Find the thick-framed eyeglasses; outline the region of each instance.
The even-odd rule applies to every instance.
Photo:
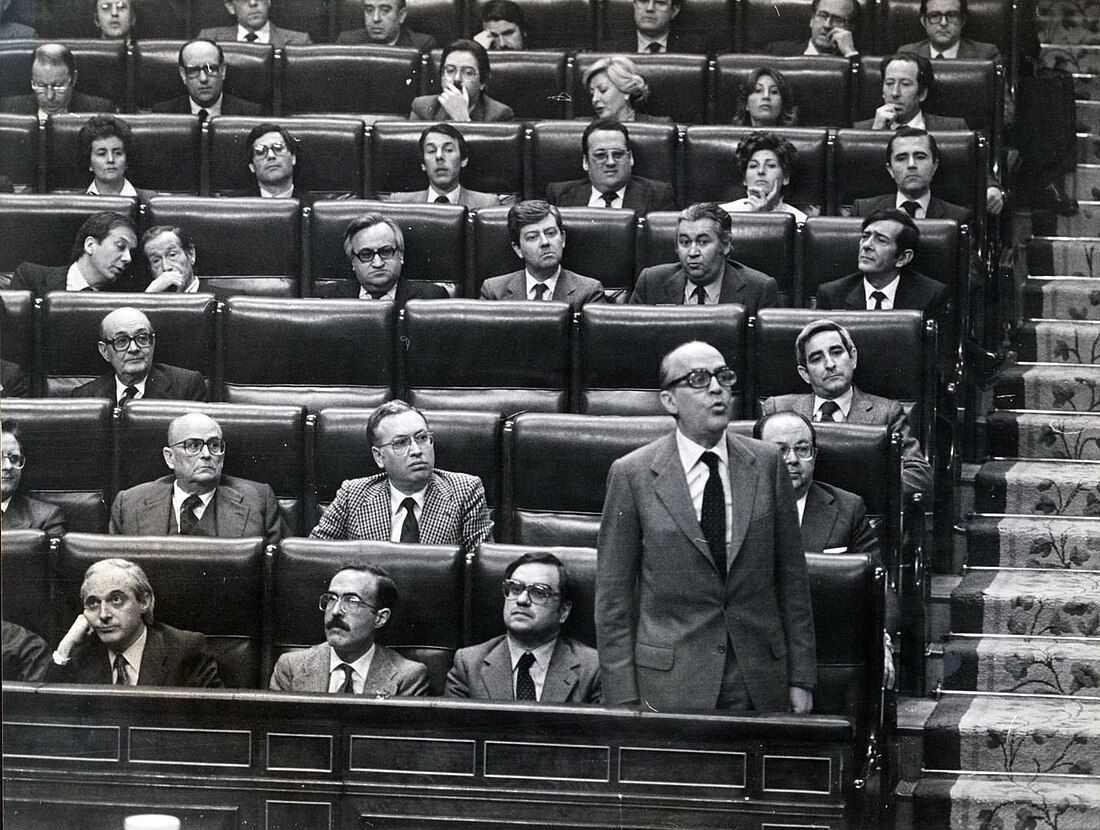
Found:
[[[850,19],[846,17],[833,14],[820,10],[815,12],[813,16],[821,23],[827,25],[831,25],[837,27],[845,27],[850,24]]]
[[[361,263],[368,264],[374,261],[375,257],[380,257],[383,261],[387,261],[391,259],[398,253],[400,249],[394,246],[384,246],[377,249],[367,248],[363,248],[353,254]]]
[[[319,596],[318,606],[320,610],[326,611],[338,604],[349,614],[357,614],[367,609],[376,610],[375,606],[368,603],[355,594],[338,595],[332,592],[325,592]]]
[[[131,600],[131,596],[121,591],[113,591],[103,600],[95,596],[86,597],[83,601],[84,610],[90,613],[97,613],[100,609],[102,602],[106,602],[108,606],[116,610],[121,609]]]
[[[223,456],[226,450],[226,445],[223,439],[219,437],[213,437],[208,439],[192,438],[188,438],[169,445],[171,447],[179,447],[185,455],[198,456],[205,445],[212,456]]]
[[[43,83],[32,81],[31,86],[34,91],[40,93],[48,91],[55,94],[61,93],[72,86],[72,78],[63,83]]]
[[[622,162],[627,156],[629,151],[625,150],[613,150],[611,151],[597,150],[589,153],[591,160],[602,165],[610,161],[616,163]]]
[[[682,376],[666,383],[664,389],[683,383],[694,389],[701,389],[709,387],[712,379],[716,379],[720,386],[730,388],[735,385],[737,378],[736,371],[726,365],[713,371],[706,369],[694,369]]]
[[[15,469],[23,469],[26,462],[26,458],[24,455],[17,453],[11,453],[3,455],[3,460],[11,467]]]
[[[145,349],[151,347],[155,341],[155,333],[150,333],[141,332],[135,335],[118,335],[108,340],[101,340],[100,342],[110,345],[113,350],[117,352],[126,352],[130,347],[131,343],[135,344],[140,349]]]
[[[260,144],[254,145],[252,151],[254,158],[261,159],[266,157],[270,152],[277,156],[281,156],[288,152],[287,145],[281,142],[274,142],[269,145]]]
[[[376,445],[378,448],[389,446],[396,455],[405,455],[410,451],[413,441],[422,449],[433,445],[434,441],[434,433],[425,430],[418,432],[412,436],[399,436],[389,442]]]
[[[788,458],[793,454],[795,458],[801,461],[806,461],[815,457],[816,453],[816,447],[809,443],[801,442],[791,446],[777,444],[784,460]]]
[[[528,584],[514,579],[505,579],[502,583],[502,590],[505,598],[513,600],[517,599],[526,591],[532,603],[538,605],[546,605],[550,599],[556,596],[560,596],[560,592],[545,584],[537,583]]]
[[[210,77],[219,76],[222,72],[224,67],[220,64],[208,64],[189,65],[183,66],[186,77],[193,79],[197,78],[204,73]]]
[[[935,25],[939,25],[946,20],[948,23],[957,24],[961,21],[962,15],[960,11],[951,10],[953,11],[942,12],[936,11],[926,13],[925,18],[927,22]]]

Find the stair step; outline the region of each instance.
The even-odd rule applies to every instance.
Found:
[[[1096,101],[1077,101],[1076,105],[1077,119],[1080,130],[1089,132],[1093,134],[1100,134],[1100,102]]]
[[[1100,516],[1100,462],[1084,461],[1041,461],[1025,459],[997,459],[983,464],[976,478],[975,487],[977,512],[1016,515]]]
[[[1044,66],[1061,69],[1073,73],[1100,73],[1100,46],[1057,43],[1044,43],[1041,47],[1041,59]]]
[[[1027,570],[970,570],[954,590],[951,599],[951,631],[956,634],[993,634],[997,635],[1095,637],[1100,636],[1100,572],[1056,570],[1049,571]]]
[[[1082,133],[1078,132],[1076,136],[1076,161],[1081,164],[1094,163],[1100,161],[1100,141],[1088,133]]]
[[[1021,360],[1051,363],[1062,363],[1080,365],[1100,365],[1100,321],[1053,319],[1025,320],[1017,331],[1018,350]]]
[[[948,636],[952,631],[951,612],[951,606],[952,594],[962,580],[961,576],[953,574],[940,575],[932,574],[930,581],[930,594],[926,609],[926,624],[930,643],[936,643]]]
[[[1035,459],[1047,459],[1100,460],[1100,414],[1003,410],[991,413],[986,420],[987,451],[993,456]]]
[[[1021,363],[1000,372],[994,384],[993,404],[998,409],[1019,409],[1085,412],[1100,412],[1100,367],[1096,366],[1038,363]]]
[[[1074,94],[1076,100],[1095,100],[1100,97],[1100,75],[1088,72],[1073,72],[1074,84]]]
[[[942,666],[943,688],[951,690],[1029,694],[1052,694],[1081,697],[1100,698],[1100,639],[1073,639],[1062,637],[959,637],[950,639],[944,646]]]
[[[1040,43],[1054,43],[1066,45],[1100,45],[1100,27],[1097,26],[1095,5],[1088,2],[1078,2],[1068,3],[1040,0],[1035,4],[1036,14],[1036,28]]]
[[[991,775],[924,773],[916,784],[911,799],[913,828],[972,830],[976,828],[1021,828],[1072,830],[1094,830],[1100,826],[1100,781],[1025,774],[1015,775]]]
[[[1023,317],[1036,318],[1100,321],[1100,279],[1092,277],[1028,277],[1023,288]]]
[[[1028,273],[1032,276],[1100,276],[1100,238],[1035,237],[1027,244],[1027,263]],[[1098,141],[1098,155],[1100,155],[1100,141]]]
[[[1068,176],[1070,191],[1076,198],[1086,200],[1100,200],[1100,164],[1090,163],[1079,163],[1072,174]]]
[[[1073,237],[1095,237],[1100,231],[1100,202],[1088,198],[1088,200],[1079,200],[1079,207],[1077,213],[1072,216],[1055,216],[1053,225],[1054,233],[1060,236]],[[1096,117],[1100,120],[1100,109]],[[1100,132],[1099,125],[1096,132]],[[1096,105],[1100,107],[1100,102]]]
[[[973,567],[1030,568],[1051,569],[1085,569],[1100,570],[1100,519],[1085,517],[1015,516],[980,514],[970,517],[967,523],[968,547],[968,564]]]

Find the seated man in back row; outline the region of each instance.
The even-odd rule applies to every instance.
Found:
[[[134,290],[127,279],[134,249],[138,241],[136,227],[130,217],[114,212],[104,211],[92,214],[81,226],[76,235],[68,266],[44,266],[29,262],[20,263],[13,274],[10,287],[14,290],[30,290],[37,299],[52,291],[121,291]]]
[[[437,46],[434,37],[413,31],[404,25],[408,13],[405,0],[362,0],[364,20],[364,28],[339,32],[336,42],[340,44],[358,44],[415,48],[422,52],[429,52]]]
[[[200,31],[199,37],[213,41],[221,41],[269,44],[280,51],[288,45],[307,45],[311,43],[311,37],[307,33],[281,28],[271,23],[269,17],[272,0],[223,0],[226,10],[230,16],[234,18],[235,25],[205,28]],[[284,0],[292,4],[295,0]]]
[[[109,113],[117,111],[117,105],[110,100],[76,91],[78,75],[72,53],[67,46],[57,43],[45,43],[37,46],[32,59],[30,78],[31,94],[10,96],[0,99],[0,111],[19,114],[36,114],[41,121],[52,116],[76,112]]]
[[[910,127],[899,127],[888,141],[886,167],[897,188],[895,192],[879,196],[854,200],[852,216],[866,216],[886,208],[894,207],[904,211],[914,219],[952,219],[961,223],[969,220],[971,211],[967,208],[947,202],[933,195],[931,191],[932,180],[939,168],[940,159],[938,147],[934,136],[924,130]]]

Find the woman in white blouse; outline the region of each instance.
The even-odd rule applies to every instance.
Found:
[[[132,132],[128,123],[110,115],[98,114],[89,119],[81,129],[79,135],[80,161],[87,164],[94,177],[86,192],[90,195],[114,195],[138,197],[137,189],[126,179],[128,160],[131,154]]]
[[[722,208],[729,213],[744,212],[785,212],[794,215],[798,223],[806,222],[807,214],[783,200],[783,189],[789,184],[797,156],[797,150],[789,140],[772,132],[755,131],[740,142],[737,151],[737,160],[747,195],[743,198],[723,204]]]

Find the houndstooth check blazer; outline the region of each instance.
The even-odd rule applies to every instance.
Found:
[[[493,526],[487,506],[484,486],[478,476],[435,469],[432,474],[419,520],[421,544],[462,545],[466,551],[474,550],[491,537]],[[383,474],[344,481],[333,500],[309,536],[316,539],[389,541],[391,536],[390,493],[387,475]]]

